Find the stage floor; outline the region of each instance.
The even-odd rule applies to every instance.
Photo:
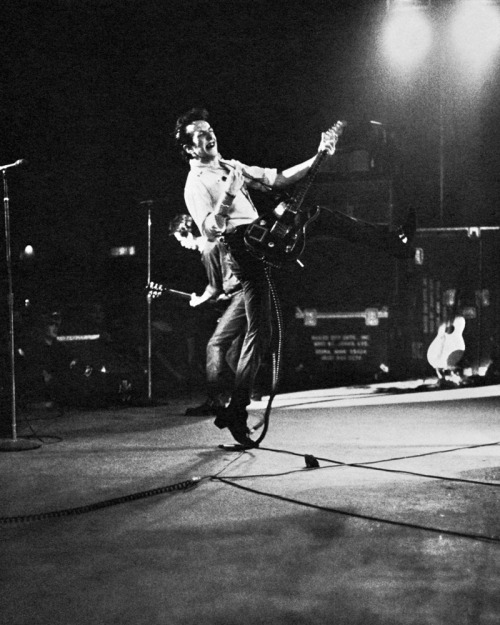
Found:
[[[291,393],[275,397],[268,432],[259,449],[226,452],[218,446],[233,442],[227,430],[219,431],[208,417],[184,417],[184,410],[199,398],[169,400],[164,405],[67,412],[61,416],[40,410],[18,416],[18,436],[40,441],[39,449],[0,453],[1,581],[0,614],[5,625],[49,624],[186,625],[314,624],[359,625],[498,625],[500,613],[500,385],[442,390],[427,388],[422,380],[412,383],[350,387]],[[265,409],[265,401],[251,404],[250,423],[257,422]]]

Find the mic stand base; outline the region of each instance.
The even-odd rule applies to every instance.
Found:
[[[227,451],[246,451],[251,449],[255,449],[255,447],[251,447],[244,445],[236,443],[234,444],[222,444],[218,445],[218,448]]]
[[[41,443],[26,439],[16,438],[18,439],[0,439],[0,452],[4,452],[23,451],[36,449],[41,447]]]

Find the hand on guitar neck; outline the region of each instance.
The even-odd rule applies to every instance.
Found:
[[[206,303],[215,301],[210,293],[205,291],[202,295],[197,295],[196,293],[192,293],[189,301],[189,305],[194,308],[198,307]]]
[[[343,130],[346,125],[346,121],[339,121],[332,127],[325,132],[322,133],[321,137],[321,141],[317,152],[326,152],[330,156],[334,155],[339,136],[342,134]]]

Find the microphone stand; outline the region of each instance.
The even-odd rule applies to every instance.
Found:
[[[152,402],[152,313],[152,298],[149,287],[151,283],[151,227],[152,225],[151,210],[155,200],[145,200],[139,202],[139,206],[147,206],[147,287],[146,285],[147,322],[147,400],[150,405]]]
[[[6,171],[7,168],[22,163],[19,160],[16,164],[0,168],[3,176],[4,202],[5,236],[5,244],[6,262],[8,281],[8,302],[9,324],[9,343],[11,386],[11,427],[12,435],[10,439],[0,439],[0,451],[19,451],[36,449],[40,447],[41,443],[26,439],[17,438],[16,408],[16,388],[15,365],[15,346],[14,323],[14,301],[11,256],[10,221],[8,190]]]
[[[147,309],[147,377],[148,395],[147,399],[148,405],[158,405],[158,400],[153,400],[152,363],[152,303],[153,297],[150,291],[152,268],[152,219],[151,215],[153,206],[162,201],[162,199],[151,199],[139,202],[139,206],[147,206],[147,293],[146,297]]]
[[[151,217],[151,210],[152,202],[148,202],[148,209],[147,236],[148,237],[147,246],[147,284],[148,288],[147,297],[147,361],[148,383],[148,401],[152,403],[152,332],[151,313],[152,297],[149,290],[149,286],[151,283],[151,228],[152,224]]]

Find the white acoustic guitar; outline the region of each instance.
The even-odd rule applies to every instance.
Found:
[[[447,320],[440,325],[436,336],[430,345],[427,352],[427,358],[430,365],[435,369],[441,369],[446,370],[455,368],[462,358],[465,352],[465,343],[463,337],[463,333],[465,326],[465,319],[462,315],[451,314]]]

